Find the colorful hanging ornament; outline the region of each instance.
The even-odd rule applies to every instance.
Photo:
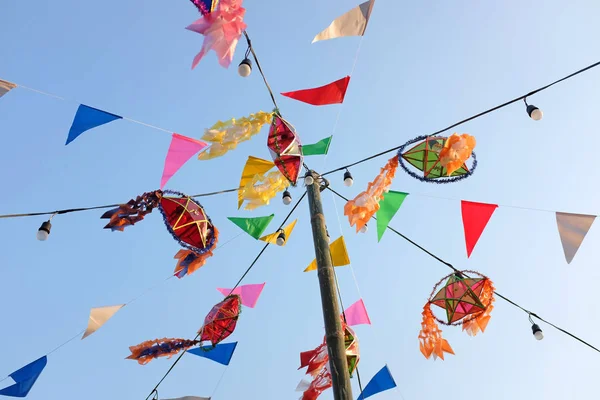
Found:
[[[273,118],[268,137],[267,144],[275,164],[281,172],[290,182],[294,186],[295,186],[303,164],[303,157],[299,138],[295,131],[294,127],[288,122],[282,118],[278,111],[274,111]]]
[[[190,0],[197,8],[199,12],[203,15],[205,15],[211,13],[217,9],[219,5],[219,0]]]
[[[323,343],[313,350],[301,353],[300,355],[301,361],[301,365],[299,369],[307,367],[306,374],[310,375],[313,379],[306,389],[302,383],[297,387],[305,389],[301,400],[315,400],[324,391],[332,386],[332,378],[329,369],[329,360],[326,341],[324,337]],[[348,369],[351,376],[355,370],[360,359],[359,352],[359,343],[353,330],[342,320],[342,327],[344,331],[344,340]]]
[[[217,55],[220,65],[226,68],[231,64],[238,41],[247,25],[243,21],[245,12],[245,8],[241,7],[243,0],[220,0],[218,8],[212,12],[204,15],[185,29],[199,33],[205,36],[203,45],[200,51],[195,57],[192,64],[193,70],[210,49],[214,50]]]
[[[360,231],[366,224],[369,220],[380,208],[379,203],[388,191],[396,172],[398,164],[398,157],[394,155],[387,163],[373,181],[368,184],[367,190],[362,192],[352,200],[348,201],[344,208],[344,215],[348,216],[351,227],[356,225],[356,232]]]
[[[469,177],[474,171],[477,165],[476,155],[473,151],[476,141],[474,137],[467,134],[454,134],[449,137],[433,136],[420,136],[409,141],[399,148],[398,155],[400,164],[404,171],[414,178],[424,182],[443,183],[455,182]],[[471,168],[465,163],[472,157]],[[423,172],[422,176],[413,171],[413,168]],[[405,152],[405,148],[414,144],[415,145]]]
[[[235,329],[241,311],[242,303],[240,295],[234,294],[228,296],[222,301],[215,305],[207,315],[202,326],[199,331],[201,342],[208,341],[214,346],[232,334]]]
[[[239,191],[242,201],[247,201],[243,208],[247,210],[252,210],[265,205],[269,204],[271,199],[275,197],[278,193],[284,191],[290,184],[287,178],[282,175],[280,171],[276,170],[263,175],[256,174],[251,181],[247,182]]]
[[[183,350],[187,350],[200,342],[195,340],[177,339],[164,338],[162,339],[148,340],[138,345],[129,347],[132,354],[125,359],[136,359],[140,365],[145,365],[153,359],[161,357],[166,357],[170,358],[174,355]]]
[[[239,143],[250,140],[255,135],[259,133],[263,125],[270,123],[273,113],[260,112],[251,114],[247,117],[235,118],[225,121],[219,121],[210,128],[206,130],[201,139],[212,144],[210,148],[198,155],[198,160],[207,160],[219,157],[236,148]]]
[[[124,231],[125,227],[130,226],[144,219],[147,214],[151,213],[154,208],[158,206],[160,198],[162,195],[162,191],[154,191],[145,193],[114,209],[109,210],[102,215],[100,219],[110,219],[109,223],[103,228],[105,229]]]
[[[444,359],[444,353],[455,354],[450,345],[443,337],[437,322],[446,325],[462,325],[464,330],[470,335],[474,336],[480,332],[484,332],[490,318],[490,314],[493,308],[494,296],[494,286],[490,279],[475,271],[458,271],[445,277],[436,284],[423,310],[422,328],[419,335],[421,353],[428,359],[432,354],[435,359],[439,358]],[[434,315],[431,309],[432,304],[444,309],[446,313],[446,320],[441,320]],[[477,276],[467,278],[467,274]]]

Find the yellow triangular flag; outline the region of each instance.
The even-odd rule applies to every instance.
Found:
[[[348,254],[344,238],[345,237],[341,236],[329,245],[332,261],[333,266],[336,267],[348,265],[350,264],[350,260]],[[303,271],[305,272],[312,271],[317,269],[316,259],[311,262],[311,264]]]
[[[262,237],[259,240],[267,242],[271,244],[276,244],[276,241],[279,234],[279,230],[273,233]],[[289,238],[297,222],[297,219],[285,227],[283,229],[284,232],[286,237],[286,241],[283,245],[287,244],[287,240],[289,240]]]
[[[244,202],[243,196],[241,190],[245,185],[253,179],[255,175],[263,175],[267,172],[274,167],[274,162],[266,160],[251,156],[249,156],[247,161],[244,167],[241,178],[238,191],[238,210]]]
[[[87,328],[82,338],[82,340],[93,333],[97,330],[104,324],[118,311],[126,305],[124,304],[120,305],[93,308],[91,309]]]

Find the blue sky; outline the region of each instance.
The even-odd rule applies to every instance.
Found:
[[[17,88],[0,100],[0,117],[3,141],[0,162],[4,187],[0,210],[1,214],[124,202],[159,185],[169,134],[121,120],[86,133],[68,146],[63,145],[79,102],[196,138],[216,121],[272,108],[257,70],[247,79],[220,67],[211,53],[191,72],[190,63],[203,42],[201,36],[183,29],[198,16],[187,0],[131,2],[109,0],[99,3],[66,0],[51,2],[4,1],[1,6],[3,49],[0,78],[68,98],[65,102]],[[251,238],[239,235],[190,278],[162,282],[171,274],[178,246],[164,229],[158,213],[122,233],[102,230],[101,210],[54,217],[51,239],[41,244],[34,237],[43,217],[1,220],[0,297],[2,304],[0,375],[4,376],[46,353],[86,327],[90,307],[124,303],[155,287],[119,312],[106,326],[85,341],[75,340],[51,355],[47,366],[28,399],[143,399],[171,364],[164,358],[143,366],[126,359],[129,346],[160,337],[193,337],[209,309],[222,298],[216,287],[232,287],[262,246]],[[598,60],[598,5],[595,1],[467,2],[401,2],[377,1],[343,106],[314,107],[278,96],[281,111],[308,144],[330,135],[340,112],[329,157],[306,159],[315,170],[331,169],[440,128],[543,85]],[[458,200],[435,199],[417,194],[597,215],[596,159],[600,141],[597,135],[597,107],[600,70],[593,70],[528,99],[546,113],[539,123],[528,118],[521,102],[457,128],[476,136],[479,168],[469,180],[451,185],[428,185],[398,172],[392,189],[411,193],[391,225],[458,267],[477,270],[491,277],[499,292],[596,345],[600,344],[594,294],[600,274],[597,268],[598,226],[593,226],[572,265],[565,262],[552,213],[499,207],[470,258],[466,258]],[[526,315],[498,298],[487,332],[474,338],[450,327],[443,330],[457,354],[442,361],[425,360],[418,350],[421,311],[433,284],[450,271],[389,231],[378,244],[374,228],[366,235],[355,235],[341,212],[344,204],[325,193],[324,206],[332,238],[345,234],[354,273],[374,325],[355,328],[361,344],[360,370],[363,384],[387,362],[400,389],[380,394],[377,399],[427,399],[461,399],[473,390],[491,400],[538,397],[548,400],[593,397],[598,354],[544,324],[545,340],[534,341]],[[297,398],[299,352],[317,347],[323,335],[317,274],[301,273],[314,257],[306,202],[295,212],[300,221],[286,248],[268,248],[244,283],[268,282],[256,309],[244,309],[233,339],[240,344],[218,387],[225,367],[187,354],[159,389],[161,399],[190,395],[227,399],[244,397],[270,399]],[[357,2],[349,0],[289,2],[248,0],[244,3],[249,33],[273,89],[280,92],[322,85],[350,74],[359,39],[353,38],[310,44],[313,36]],[[266,131],[221,159],[186,164],[167,186],[190,194],[236,187],[247,155],[268,158]],[[290,211],[278,201],[254,212],[237,211],[235,193],[200,200],[227,242],[240,232],[226,217],[276,214],[275,225]],[[344,188],[341,174],[331,177],[332,186],[350,198],[362,191],[388,158],[382,157],[353,168],[355,186]],[[337,269],[346,306],[360,297],[349,267]],[[239,46],[234,63],[241,61],[245,47]]]

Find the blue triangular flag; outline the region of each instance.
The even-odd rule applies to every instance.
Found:
[[[229,365],[231,359],[237,345],[237,341],[232,343],[228,343],[218,344],[213,348],[210,346],[206,346],[198,348],[194,348],[188,351],[188,353],[191,353],[201,357],[207,358],[224,365]]]
[[[85,131],[118,119],[122,119],[122,117],[100,110],[81,104],[78,109],[75,116],[66,141],[65,145],[67,145],[74,140]]]
[[[25,366],[9,375],[16,383],[12,385],[0,390],[0,395],[15,397],[26,397],[29,392],[43,370],[47,363],[47,357],[43,356],[37,360]]]
[[[391,374],[387,365],[386,365],[370,380],[358,398],[358,400],[363,400],[366,398],[376,394],[393,388],[397,386]]]

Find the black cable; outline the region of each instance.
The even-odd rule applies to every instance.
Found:
[[[429,134],[428,136],[432,136],[437,135],[460,125],[512,104],[547,89],[556,84],[571,78],[588,70],[600,65],[600,61],[599,61],[551,83],[520,96],[514,99],[469,117],[437,131]],[[341,171],[356,165],[397,150],[403,146],[400,145],[381,152],[358,161],[321,174],[324,176],[336,172]]]
[[[30,217],[29,216],[53,215],[57,215],[70,213],[84,211],[116,207],[120,206],[122,203],[120,204],[115,204],[98,206],[77,208],[58,210],[50,212],[36,212],[16,214],[12,214],[0,215],[0,219],[5,218]],[[229,189],[213,192],[198,194],[190,196],[191,198],[212,196],[216,195],[238,191],[238,187],[234,189]]]
[[[544,319],[535,313],[528,310],[515,302],[495,291],[494,294],[516,307],[527,313],[531,316],[535,317],[556,329],[573,338],[600,353],[600,350],[582,339]],[[450,268],[455,272],[460,272],[452,264],[448,263],[408,238],[404,235],[389,226],[387,228],[432,257]],[[327,188],[339,197],[348,202],[348,199],[330,187]],[[371,217],[375,220],[377,218]]]
[[[183,356],[187,351],[185,348],[175,360],[171,366],[146,398],[147,400],[153,395],[158,393],[157,389],[164,380],[170,373]],[[250,271],[254,266],[269,245],[271,244],[267,242],[242,276],[231,290],[228,296],[237,288],[244,278]],[[306,191],[304,193],[298,200],[294,206],[290,211],[286,217],[279,226],[278,230],[281,230],[283,226],[291,216],[306,195]],[[194,340],[196,340],[200,337],[202,330],[195,336]]]
[[[262,69],[260,64],[253,47],[249,36],[246,31],[243,31],[244,35],[246,39],[248,46],[249,49],[253,56],[253,58],[255,62],[266,86],[268,90],[273,103],[275,108],[277,109],[279,108],[277,104],[272,90],[270,86]]]

